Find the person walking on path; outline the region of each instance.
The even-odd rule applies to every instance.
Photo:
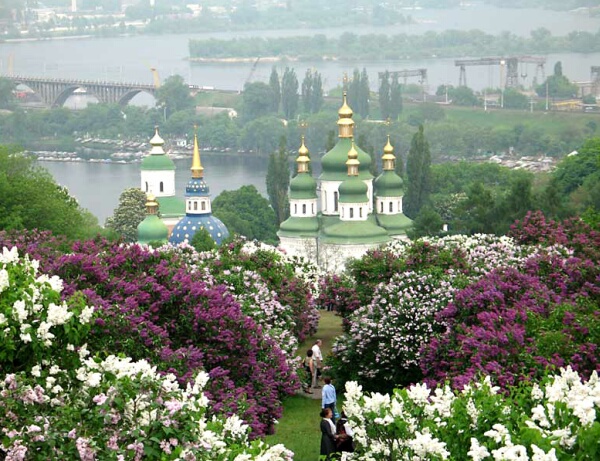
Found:
[[[335,423],[332,421],[333,413],[330,408],[323,408],[320,414],[322,419],[320,423],[321,435],[322,433],[320,451],[321,459],[330,460],[333,458],[331,456],[336,452],[336,441],[337,437]]]
[[[335,414],[336,400],[337,400],[335,387],[331,383],[331,377],[325,377],[324,380],[325,384],[322,391],[322,408],[325,409],[329,408],[332,413],[331,419],[335,425]]]
[[[315,368],[315,372],[313,376],[313,380],[312,385],[313,388],[319,388],[318,379],[321,374],[322,364],[323,359],[320,347],[322,343],[321,339],[317,339],[312,347],[313,355],[313,364]]]
[[[306,376],[306,381],[303,385],[304,392],[309,394],[313,394],[313,391],[311,389],[312,385],[315,380],[316,372],[316,368],[314,364],[313,353],[312,349],[307,349],[306,356],[304,360],[304,367],[306,372],[307,378]]]

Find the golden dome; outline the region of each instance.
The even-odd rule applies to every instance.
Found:
[[[159,134],[159,127],[155,125],[155,133],[151,140],[150,139],[150,144],[153,146],[162,146],[164,145],[164,141]]]
[[[340,118],[350,118],[353,116],[353,112],[347,102],[347,94],[344,90],[343,97],[343,104],[340,109],[339,108],[338,114]]]
[[[301,140],[301,145],[298,151],[299,156],[308,156],[309,154],[309,152],[306,146],[305,145],[305,137],[306,136],[302,135]]]

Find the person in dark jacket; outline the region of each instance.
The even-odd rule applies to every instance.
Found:
[[[336,451],[336,428],[332,420],[333,414],[331,408],[323,408],[320,414],[322,418],[320,425],[321,433],[322,433],[320,451],[321,458],[320,459],[331,460],[333,455]]]

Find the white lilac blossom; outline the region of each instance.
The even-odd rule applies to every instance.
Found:
[[[460,391],[452,390],[448,387],[429,389],[422,384],[408,389],[397,389],[391,394],[366,394],[356,382],[346,382],[346,400],[343,408],[355,430],[355,439],[360,455],[350,459],[383,461],[392,456],[396,459],[462,459],[476,461],[558,461],[558,452],[563,453],[563,459],[594,459],[593,447],[577,441],[594,439],[600,413],[600,381],[595,371],[586,380],[568,366],[540,383],[524,383],[515,396],[500,393],[488,377],[473,382]],[[514,405],[512,398],[527,399],[529,394],[530,404]],[[539,434],[534,445],[529,430],[534,430]],[[532,408],[531,412],[523,414],[519,408]],[[471,441],[465,446],[461,441],[465,439]]]

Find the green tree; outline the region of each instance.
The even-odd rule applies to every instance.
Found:
[[[15,87],[14,83],[9,80],[4,78],[0,78],[0,109],[8,109],[12,108],[15,102],[13,91]]]
[[[274,113],[278,113],[281,100],[281,87],[278,73],[275,67],[273,67],[272,70],[269,81],[269,85],[271,89],[273,98],[272,105],[272,110]]]
[[[418,130],[414,135],[411,142],[411,146],[407,157],[406,172],[408,185],[404,199],[404,210],[406,215],[412,218],[416,217],[421,208],[427,203],[431,187],[430,180],[430,171],[431,161],[429,144],[424,134],[424,130],[421,124]]]
[[[511,109],[529,109],[529,98],[523,94],[519,91],[513,88],[506,88],[504,92],[503,98],[504,108]]]
[[[413,222],[413,226],[408,234],[411,239],[414,239],[426,236],[434,236],[438,235],[442,232],[443,224],[443,220],[439,213],[433,209],[430,205],[425,205],[420,211]]]
[[[379,103],[381,115],[382,119],[386,119],[391,116],[391,88],[389,79],[390,79],[389,71],[386,70],[381,77],[381,81],[379,89]]]
[[[268,116],[255,119],[246,124],[242,131],[240,139],[240,145],[244,150],[251,151],[258,153],[267,153],[274,152],[278,147],[280,138],[285,135],[285,128],[281,120],[273,116]]]
[[[282,79],[282,107],[284,115],[287,120],[293,119],[297,113],[299,100],[298,88],[299,86],[297,78],[294,70],[286,66]]]
[[[311,109],[311,113],[316,113],[320,111],[324,103],[324,94],[323,90],[322,77],[319,72],[314,72],[312,80],[312,84]]]
[[[583,184],[586,177],[598,171],[599,167],[600,151],[600,138],[593,138],[586,141],[578,150],[578,154],[565,157],[557,166],[553,174],[553,181],[556,185],[560,194],[564,196],[570,194]]]
[[[135,242],[138,240],[137,227],[143,221],[146,216],[146,209],[145,204],[147,200],[146,194],[138,188],[128,188],[123,191],[120,196],[118,205],[115,209],[112,216],[106,220],[105,227],[113,230],[127,242]]]
[[[358,106],[357,111],[363,118],[367,118],[369,115],[370,88],[368,76],[366,69],[367,68],[363,68],[360,79],[359,102]]]
[[[276,235],[277,229],[276,216],[267,199],[262,196],[253,185],[247,185],[235,191],[223,191],[212,203],[212,213],[225,224],[231,234],[243,235],[250,239],[254,239],[271,244],[276,244],[278,240]]]
[[[0,229],[7,230],[32,229],[48,230],[71,239],[89,238],[100,232],[100,228],[95,217],[86,210],[82,209],[77,202],[64,187],[58,185],[47,171],[36,166],[31,159],[25,157],[21,154],[19,149],[13,146],[0,146],[0,195],[2,199],[0,203]]]
[[[203,228],[196,231],[190,242],[190,244],[196,251],[200,252],[209,251],[215,248],[216,244],[210,234],[206,229]]]
[[[554,67],[554,74],[548,77],[545,82],[537,86],[536,89],[537,94],[542,97],[546,96],[546,91],[549,97],[558,98],[572,98],[577,96],[578,89],[577,85],[571,83],[567,77],[563,75],[562,64],[559,60]]]
[[[531,210],[533,206],[532,193],[532,187],[533,175],[527,177],[523,176],[515,178],[508,193],[499,205],[499,209],[494,214],[497,218],[498,222],[494,230],[496,234],[503,234],[507,232],[510,226],[515,220],[523,218],[527,212]]]
[[[312,113],[312,101],[313,81],[313,77],[311,69],[307,69],[305,76],[302,83],[301,90],[301,97],[302,101],[303,109],[306,113]]]
[[[157,106],[160,106],[164,109],[166,117],[170,117],[174,113],[183,110],[194,108],[194,100],[190,93],[189,87],[185,82],[182,76],[178,75],[174,75],[167,78],[163,83],[156,91],[156,96]]]
[[[455,211],[454,219],[450,226],[454,232],[463,234],[490,233],[494,233],[494,221],[496,220],[495,209],[496,204],[492,192],[480,182],[474,182],[467,190],[467,198],[460,203]]]
[[[452,87],[448,87],[448,95],[451,100],[453,104],[463,106],[474,106],[478,104],[478,100],[471,88],[465,86],[461,86],[457,88]]]
[[[390,90],[390,113],[389,115],[392,120],[397,120],[399,116],[403,109],[402,92],[402,88],[399,82],[397,74],[393,74]]]
[[[268,115],[273,113],[274,101],[275,96],[271,87],[263,82],[253,82],[245,84],[242,96],[242,102],[243,106],[242,110],[243,120],[247,121]]]
[[[290,181],[290,170],[286,148],[286,139],[282,136],[278,152],[272,152],[269,158],[266,181],[267,192],[271,206],[275,212],[278,225],[289,217],[289,203],[288,192]]]

